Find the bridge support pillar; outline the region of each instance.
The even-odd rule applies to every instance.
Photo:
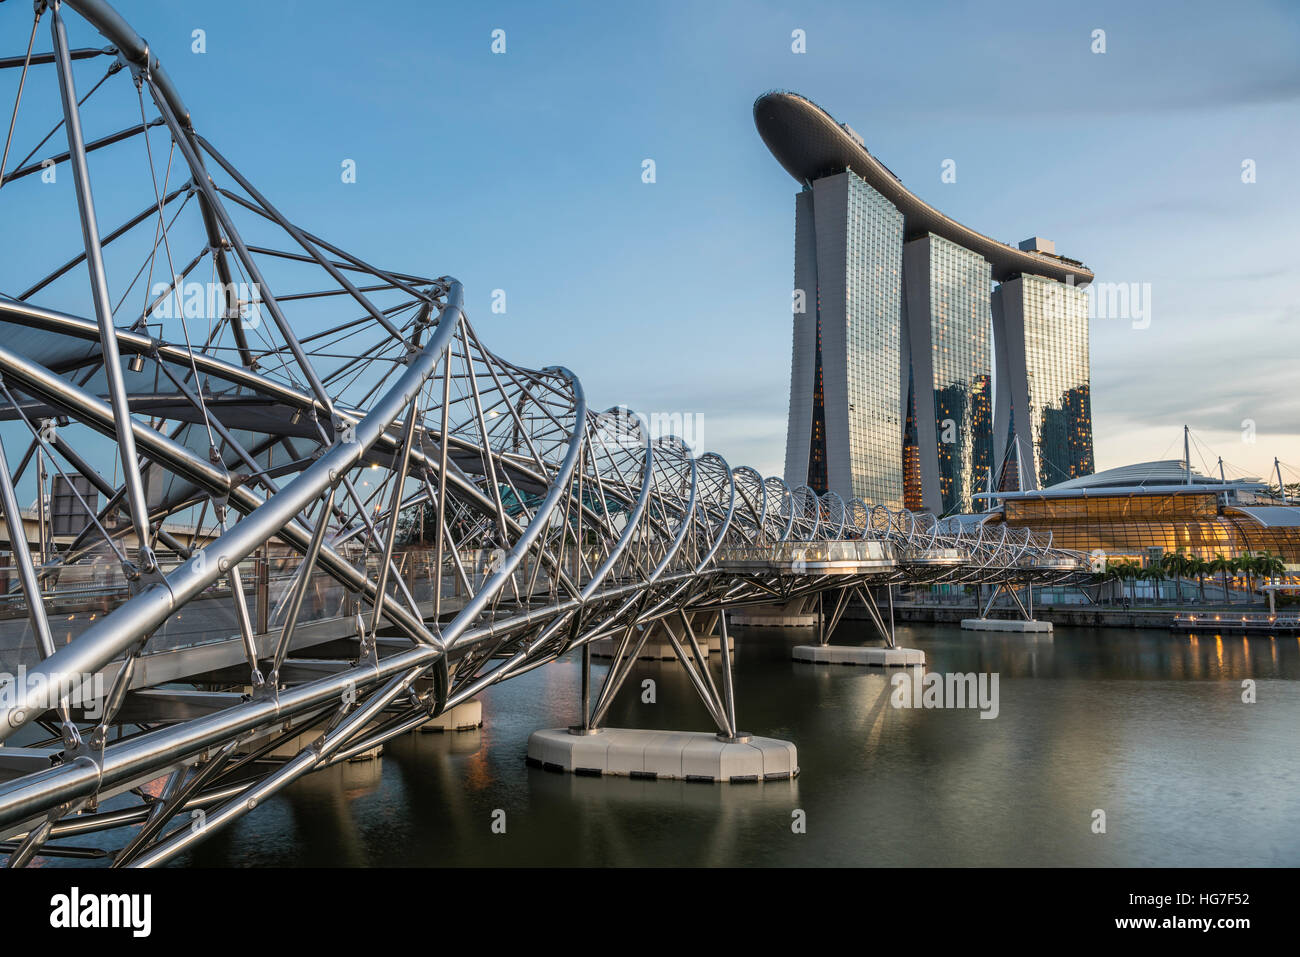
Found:
[[[755,627],[815,627],[818,622],[815,596],[805,596],[788,602],[746,606],[735,609],[730,614],[731,624]]]
[[[965,630],[978,631],[989,631],[1019,633],[1051,634],[1053,630],[1052,622],[1037,620],[975,618],[977,619],[962,619],[961,628]]]
[[[892,584],[885,586],[887,601],[884,610],[869,585],[854,585],[841,588],[834,601],[829,621],[819,629],[819,644],[796,646],[792,652],[793,660],[815,664],[858,665],[892,667],[897,666],[925,665],[925,657],[923,651],[898,647],[895,640]],[[860,600],[879,636],[884,642],[884,646],[852,646],[830,645],[829,640],[848,607],[850,598],[855,595]]]
[[[312,727],[298,734],[286,738],[265,754],[266,758],[275,761],[291,761],[321,737],[322,731],[319,727]],[[384,746],[380,744],[351,756],[347,760],[351,763],[370,761],[381,758],[384,752]]]
[[[787,780],[798,775],[797,750],[791,742],[749,735],[732,742],[712,733],[605,728],[586,734],[571,734],[567,728],[534,731],[528,742],[527,759],[529,766],[586,776],[618,776],[723,783]]]
[[[1025,602],[1021,600],[1015,589],[1006,582],[1002,582],[995,585],[979,617],[961,620],[961,628],[965,630],[1041,634],[1051,634],[1053,630],[1052,622],[1035,620],[1033,616],[1033,601],[1032,582],[1025,582]],[[1020,614],[1021,618],[1005,619],[990,618],[989,614],[998,595],[1004,593],[1010,597]]]
[[[795,661],[812,664],[854,665],[886,667],[899,667],[925,664],[925,653],[918,649],[878,647],[874,646],[807,645],[794,647],[791,655]]]
[[[588,645],[584,646],[580,709],[582,723],[569,728],[538,730],[529,737],[527,760],[531,766],[589,776],[607,775],[730,783],[788,779],[798,774],[797,751],[791,742],[756,736],[738,729],[731,654],[718,654],[719,680],[715,681],[698,627],[717,623],[719,646],[731,647],[726,610],[689,613],[679,608],[675,613],[649,623],[630,623],[614,643],[613,662],[593,705],[590,694]],[[717,732],[684,732],[601,727],[602,722],[613,700],[651,640],[667,642],[717,726]]]
[[[722,647],[722,639],[719,622],[721,617],[721,612],[698,612],[691,614],[692,625],[699,636],[702,650],[706,656],[719,652]],[[728,637],[728,649],[733,652],[735,645],[734,637]],[[731,612],[733,622],[736,613]]]
[[[666,661],[676,659],[678,655],[661,622],[654,622],[644,626],[650,633],[637,655],[638,659]],[[698,624],[711,618],[700,613],[691,613],[692,625],[700,639],[698,648],[701,658],[707,658],[721,649],[721,637],[716,634],[706,634]],[[605,659],[614,657],[619,642],[613,638],[598,639],[585,647],[591,647],[592,657]],[[686,646],[685,651],[689,658],[695,658],[695,648]],[[729,648],[734,651],[734,639],[729,639]],[[706,626],[712,628],[713,624]]]
[[[418,730],[422,732],[460,732],[477,730],[483,726],[482,703],[476,697],[456,705],[421,725]]]

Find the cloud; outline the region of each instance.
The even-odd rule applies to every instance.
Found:
[[[1252,357],[1243,363],[1221,353],[1207,358],[1203,352],[1194,358],[1186,354],[1174,355],[1162,370],[1153,371],[1148,357],[1139,355],[1115,361],[1093,371],[1094,425],[1099,434],[1110,429],[1118,431],[1169,424],[1188,424],[1194,429],[1241,430],[1243,420],[1253,420],[1259,428],[1293,433],[1300,422],[1300,394],[1278,385],[1294,380],[1294,361],[1281,357]]]

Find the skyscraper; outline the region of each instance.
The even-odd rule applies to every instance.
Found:
[[[996,419],[1004,425],[996,437],[996,458],[1004,474],[997,483],[999,490],[1032,490],[1090,474],[1094,471],[1091,419],[1087,293],[1077,287],[1027,275],[1001,283],[991,298],[997,361],[998,390]]]
[[[785,477],[788,485],[947,515],[975,510],[974,496],[991,485],[1019,489],[1092,471],[1086,294],[1079,287],[1094,277],[1080,262],[1056,254],[1052,243],[1036,238],[1014,248],[971,230],[923,202],[867,150],[860,136],[804,97],[778,91],[759,97],[754,106],[756,127],[774,155],[802,187],[796,198],[795,313]]]
[[[903,217],[899,211],[855,174],[848,171],[820,179],[796,196],[796,237],[794,341],[792,352],[792,381],[785,473],[821,493],[832,487],[847,499],[857,497],[870,502],[901,502],[903,479],[896,438],[900,431],[900,393],[899,374],[902,232]]]
[[[981,256],[937,235],[929,234],[904,245],[907,320],[904,340],[909,372],[909,390],[915,410],[920,482],[919,498],[923,507],[940,514],[972,511],[972,495],[983,489],[991,462],[992,432],[989,307],[991,283],[989,265]]]

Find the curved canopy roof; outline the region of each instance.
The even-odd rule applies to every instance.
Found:
[[[1190,470],[1190,477],[1184,460],[1176,459],[1130,464],[1064,481],[1042,489],[1019,491],[978,493],[975,498],[993,500],[1040,499],[1114,495],[1179,494],[1216,492],[1242,493],[1267,491],[1268,485],[1255,478],[1230,479],[1225,481]]]
[[[868,152],[856,134],[835,121],[825,110],[806,98],[790,92],[774,91],[757,98],[754,105],[754,120],[760,136],[781,165],[801,184],[850,169],[903,212],[905,234],[933,233],[980,254],[992,265],[993,279],[1001,281],[1022,272],[1065,282],[1070,275],[1080,285],[1093,281],[1093,273],[1082,264],[1062,257],[1021,250],[986,236],[954,221],[909,191],[892,172]]]
[[[1218,479],[1206,476],[1193,469],[1189,472],[1183,459],[1174,459],[1131,464],[1114,468],[1068,480],[1050,486],[1048,491],[1064,491],[1082,489],[1119,488],[1134,486],[1151,486],[1155,487],[1191,485],[1195,486],[1212,485],[1217,487],[1225,484]],[[1258,480],[1242,480],[1241,484],[1259,485]]]
[[[1231,514],[1240,514],[1250,518],[1265,528],[1300,528],[1300,508],[1293,506],[1236,506],[1229,510]]]

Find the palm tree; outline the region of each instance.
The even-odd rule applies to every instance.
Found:
[[[1201,556],[1197,555],[1187,559],[1187,572],[1189,576],[1197,577],[1199,588],[1200,601],[1202,605],[1206,602],[1205,588],[1205,576],[1210,570],[1209,564]]]
[[[1221,554],[1216,554],[1215,558],[1208,563],[1208,569],[1210,573],[1221,577],[1223,596],[1225,604],[1231,604],[1229,592],[1228,579],[1229,572],[1232,571],[1232,563],[1229,559],[1225,559]]]
[[[1260,551],[1254,558],[1254,564],[1255,570],[1263,582],[1283,576],[1285,572],[1285,564],[1280,556],[1274,555],[1267,551]]]
[[[1248,603],[1254,600],[1254,591],[1255,577],[1259,570],[1259,559],[1254,553],[1246,553],[1239,558],[1240,566],[1240,570],[1245,574],[1247,581]]]
[[[1159,583],[1166,578],[1164,569],[1158,563],[1154,563],[1139,571],[1139,577],[1144,580],[1152,582],[1153,586],[1153,596],[1152,602],[1153,606],[1159,600]]]
[[[1258,571],[1261,576],[1268,579],[1281,577],[1285,574],[1286,568],[1285,564],[1281,557],[1265,551],[1258,554]]]
[[[1107,573],[1122,583],[1131,582],[1135,584],[1140,572],[1140,565],[1128,559],[1120,559],[1113,562],[1108,562]]]
[[[1104,572],[1094,574],[1094,580],[1104,583],[1115,582],[1123,583],[1129,574],[1128,566],[1132,564],[1126,560],[1107,560]],[[1115,589],[1110,589],[1107,600],[1109,604],[1113,602]]]
[[[1158,562],[1158,566],[1166,576],[1173,575],[1176,585],[1176,599],[1181,600],[1181,588],[1182,572],[1185,561],[1181,548],[1174,552],[1164,552]]]
[[[1229,567],[1233,577],[1235,587],[1236,580],[1243,572],[1245,568],[1245,564],[1242,556],[1235,556],[1230,560]],[[1247,596],[1247,602],[1249,602],[1249,596]]]
[[[1137,597],[1137,583],[1143,579],[1143,567],[1140,561],[1129,560],[1128,565],[1128,576],[1133,588],[1134,596],[1134,603],[1136,603]]]

